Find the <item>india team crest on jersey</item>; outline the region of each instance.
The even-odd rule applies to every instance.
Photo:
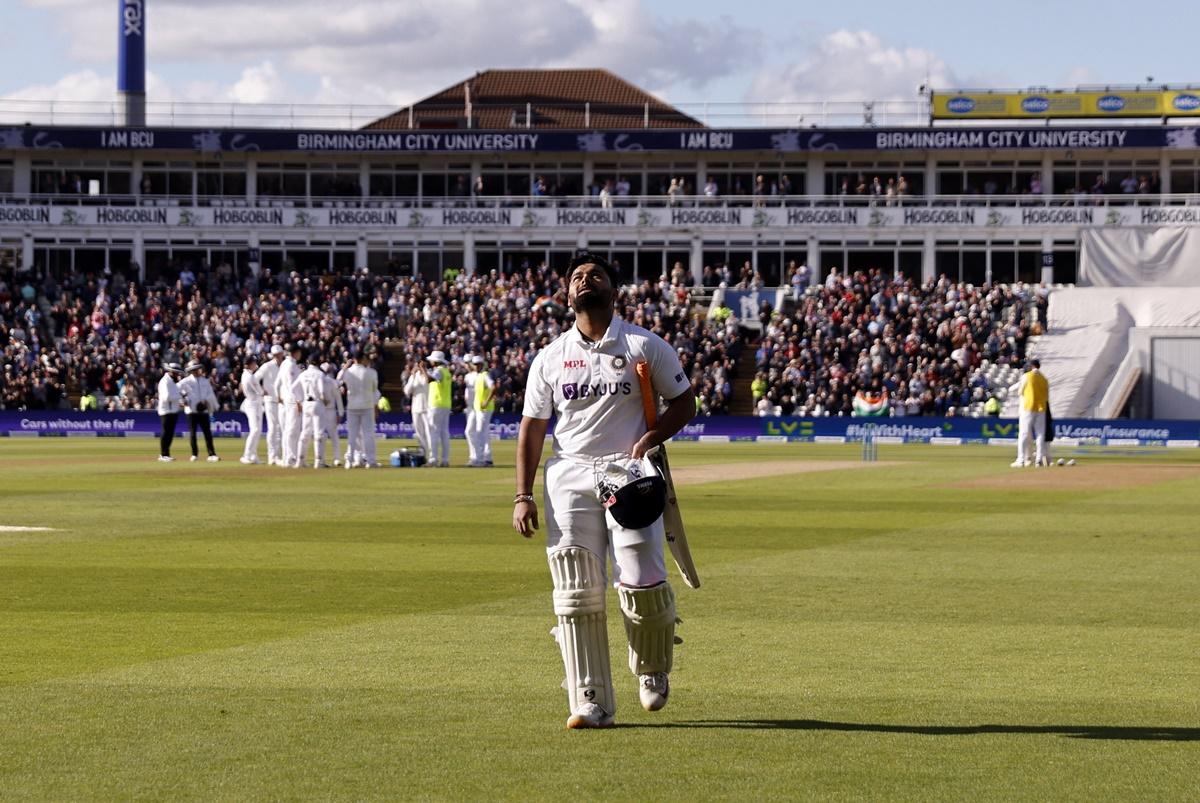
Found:
[[[612,363],[613,368],[619,371],[624,369],[628,363],[627,357],[620,355],[613,358]]]

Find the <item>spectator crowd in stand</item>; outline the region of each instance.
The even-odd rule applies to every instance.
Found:
[[[498,412],[521,412],[526,371],[535,354],[571,325],[562,277],[542,263],[507,273],[493,271],[436,282],[373,275],[364,270],[337,277],[306,276],[293,271],[240,277],[228,269],[181,270],[174,283],[139,284],[118,274],[76,276],[66,288],[48,278],[42,286],[0,284],[0,345],[4,359],[0,403],[6,409],[61,409],[68,406],[68,391],[89,397],[96,410],[152,410],[163,363],[198,361],[206,365],[222,411],[239,409],[238,381],[247,355],[263,359],[272,344],[302,343],[306,354],[316,349],[324,360],[339,366],[370,347],[379,359],[401,359],[406,373],[435,350],[445,352],[458,381],[470,356],[479,355],[496,371]],[[1028,330],[1024,292],[1001,285],[977,288],[943,279],[923,285],[876,271],[832,274],[820,285],[794,287],[794,309],[774,310],[765,302],[760,313],[761,339],[750,347],[751,334],[733,315],[706,315],[706,306],[695,303],[686,272],[678,265],[665,278],[624,285],[617,299],[620,317],[657,333],[675,348],[696,389],[700,414],[728,414],[739,383],[752,391],[757,411],[796,415],[850,415],[856,392],[886,393],[894,415],[954,415],[989,393],[975,369],[985,360],[998,364],[1022,359]],[[736,287],[758,288],[762,282],[746,265],[738,275],[723,267],[704,274]],[[755,348],[755,376],[735,376],[738,359],[745,348]],[[397,381],[390,398],[393,410],[408,410]],[[456,411],[462,411],[462,393],[455,391]]]
[[[10,282],[0,279],[0,391],[0,409],[59,409],[66,401],[66,391],[63,363],[52,342],[47,343],[37,291],[32,282],[27,280]]]
[[[1029,330],[1026,315],[1027,290],[1003,285],[979,287],[951,282],[944,277],[922,285],[875,270],[842,274],[835,269],[822,284],[803,294],[791,316],[763,313],[764,334],[756,353],[755,401],[757,410],[778,409],[781,414],[810,416],[851,415],[856,393],[877,397],[885,393],[892,415],[961,415],[973,402],[984,402],[993,391],[978,368],[983,364],[1020,364]]]
[[[520,412],[523,406],[524,379],[534,355],[571,325],[566,306],[566,288],[561,276],[543,264],[507,276],[493,271],[473,276],[460,276],[455,282],[432,286],[406,283],[396,289],[407,298],[396,298],[407,319],[405,346],[410,371],[433,350],[443,350],[458,374],[467,355],[482,355],[488,365],[498,366],[497,411]],[[675,273],[673,278],[622,287],[617,302],[623,318],[653,331],[677,349],[684,366],[696,385],[702,413],[726,414],[733,392],[732,371],[741,347],[743,335],[706,322],[703,310],[692,303],[690,291]],[[456,394],[456,404],[461,404],[461,394]]]

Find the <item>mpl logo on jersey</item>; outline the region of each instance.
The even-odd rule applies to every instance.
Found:
[[[586,360],[582,359],[563,360],[563,370],[573,370],[586,368],[587,364]]]

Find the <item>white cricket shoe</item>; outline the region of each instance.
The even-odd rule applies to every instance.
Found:
[[[585,703],[577,708],[568,719],[566,725],[567,729],[596,729],[613,727],[614,717],[598,705],[594,703]]]
[[[169,456],[165,455],[161,455],[157,458],[159,462],[174,462],[176,458]]]
[[[639,698],[644,709],[648,711],[657,711],[665,707],[669,694],[669,677],[665,671],[639,675]]]
[[[198,459],[199,458],[195,455],[193,455],[190,457],[190,461],[192,462],[196,462]]]
[[[206,458],[207,462],[220,462],[220,456],[213,454],[215,455],[210,455]]]
[[[1016,460],[1010,464],[1010,468],[1021,468],[1026,465],[1022,460]]]

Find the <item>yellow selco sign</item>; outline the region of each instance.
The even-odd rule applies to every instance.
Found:
[[[1020,119],[1043,118],[1168,117],[1200,116],[1200,88],[1194,91],[1184,90],[1092,91],[992,92],[933,93],[932,112],[934,119]]]

